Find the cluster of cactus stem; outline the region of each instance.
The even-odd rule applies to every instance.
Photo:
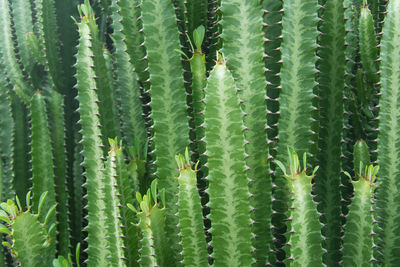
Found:
[[[69,0],[0,0],[0,119],[0,217],[3,249],[0,258],[0,266],[162,266],[397,266],[400,261],[400,180],[400,54],[400,0]],[[298,155],[303,155],[302,165]]]

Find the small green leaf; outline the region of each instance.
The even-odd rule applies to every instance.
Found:
[[[30,211],[30,205],[31,195],[31,191],[29,191],[26,196],[26,200],[27,210]]]
[[[141,203],[143,199],[141,194],[139,193],[141,192],[137,192],[136,194],[136,198],[139,204]]]
[[[165,190],[164,188],[160,190],[160,196],[161,202],[164,208],[166,207],[165,194]]]
[[[11,244],[8,242],[4,241],[3,240],[2,245],[8,248],[11,248]]]
[[[197,50],[201,51],[201,46],[204,39],[205,31],[205,30],[204,26],[201,25],[194,31],[193,36],[194,42]]]
[[[38,209],[38,213],[40,216],[41,209],[44,203],[46,197],[48,193],[47,191],[43,193],[42,193],[39,199]]]
[[[281,161],[277,160],[274,161],[282,171],[283,172],[285,176],[287,176],[286,169],[284,165]]]
[[[136,213],[137,213],[137,210],[132,204],[128,203],[127,206],[129,209]]]
[[[3,202],[0,204],[0,206],[4,211],[8,212],[8,208],[7,203]]]
[[[153,180],[153,181],[151,185],[151,194],[153,198],[155,204],[156,202],[157,204],[157,179]]]
[[[2,224],[0,224],[0,233],[3,233],[9,235],[11,234],[11,232],[7,227]]]
[[[44,222],[45,226],[47,222],[50,217],[55,210],[56,208],[56,204],[54,204],[48,211],[45,218]]]
[[[16,195],[16,199],[17,205],[19,210],[22,211],[22,208],[18,195]]]
[[[80,267],[80,249],[81,245],[80,242],[78,242],[76,248],[75,256],[76,260],[76,266],[79,267]]]

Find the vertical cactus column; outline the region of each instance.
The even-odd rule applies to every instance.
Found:
[[[165,233],[165,215],[166,211],[165,202],[165,193],[163,189],[158,193],[157,186],[157,180],[153,180],[151,187],[143,197],[138,192],[136,196],[140,206],[138,212],[131,204],[130,207],[135,213],[136,211],[139,218],[138,227],[141,229],[142,237],[140,241],[141,247],[139,251],[140,253],[140,258],[139,262],[140,266],[173,266],[177,264],[173,260],[173,254],[171,254],[171,246]]]
[[[64,100],[61,94],[52,89],[48,98],[49,122],[50,132],[52,141],[52,145],[54,164],[54,176],[56,200],[58,204],[56,209],[58,238],[57,249],[59,255],[68,255],[70,242],[69,243],[70,233],[68,207],[68,190],[66,186],[66,170],[67,166],[66,159],[65,141],[64,114],[63,110]]]
[[[245,155],[242,113],[234,79],[226,66],[224,59],[220,56],[213,70],[211,71],[206,89],[205,106],[205,135],[208,175],[209,187],[207,191],[210,198],[208,205],[211,210],[209,217],[212,223],[211,227],[213,254],[214,266],[250,266],[254,262],[252,255],[253,250],[252,241],[252,226],[250,196],[246,174]]]
[[[339,129],[343,129],[343,105],[344,71],[345,62],[344,45],[345,30],[344,25],[344,17],[343,0],[324,1],[319,1],[323,7],[320,14],[321,22],[319,29],[321,33],[319,40],[319,44],[318,55],[320,59],[317,65],[319,70],[318,81],[318,91],[320,102],[320,128],[318,145],[319,151],[317,155],[318,164],[320,168],[315,178],[315,188],[320,210],[322,214],[321,220],[324,225],[322,232],[325,237],[324,244],[324,248],[328,251],[324,257],[324,263],[330,266],[337,266],[340,260],[341,226],[341,195],[338,189],[341,183],[341,149],[342,133]]]
[[[282,63],[280,75],[281,82],[280,86],[281,90],[279,98],[280,114],[278,125],[278,139],[276,147],[277,151],[276,158],[285,163],[287,162],[287,146],[293,147],[300,155],[306,152],[310,153],[317,140],[315,131],[313,132],[315,121],[312,115],[315,110],[313,103],[315,98],[314,89],[317,84],[316,80],[317,70],[315,66],[317,59],[316,53],[317,45],[318,4],[318,0],[288,0],[283,3],[282,31],[281,56]],[[280,243],[284,242],[281,235],[285,230],[286,227],[284,223],[287,206],[288,196],[286,189],[287,181],[281,177],[278,173],[274,180],[275,183],[273,208],[276,212],[273,217],[274,225],[277,229],[276,237],[280,239]]]
[[[82,138],[81,142],[82,144],[83,166],[85,170],[86,183],[84,185],[87,191],[85,198],[87,199],[87,209],[88,213],[86,217],[88,224],[86,228],[88,235],[87,239],[88,247],[86,251],[88,255],[87,264],[91,266],[105,266],[109,265],[108,256],[109,253],[107,249],[108,243],[106,237],[104,217],[105,219],[103,196],[103,162],[101,159],[103,155],[101,136],[100,124],[98,116],[99,110],[97,103],[96,86],[94,69],[93,64],[93,53],[91,49],[92,46],[88,18],[81,16],[81,22],[77,23],[80,36],[78,51],[76,57],[76,74],[78,94],[80,121]]]
[[[179,37],[173,6],[170,1],[158,0],[148,0],[142,2],[140,7],[142,11],[143,31],[145,35],[145,43],[148,55],[148,66],[150,74],[150,92],[151,100],[150,104],[152,108],[151,117],[154,122],[153,129],[154,133],[153,140],[154,148],[153,155],[155,159],[156,173],[161,188],[165,188],[166,193],[167,217],[167,224],[168,234],[171,239],[171,247],[178,248],[177,227],[176,229],[177,220],[174,215],[176,212],[176,205],[177,182],[173,177],[177,176],[174,157],[177,151],[183,151],[188,146],[189,132],[185,89],[183,79],[183,72],[180,55],[173,51],[180,48]]]
[[[377,185],[375,183],[376,177],[379,167],[377,166],[367,165],[360,175],[358,173],[358,180],[351,180],[354,188],[354,196],[349,207],[349,212],[347,216],[343,241],[343,255],[342,266],[371,266],[371,261],[376,261],[373,257],[373,252],[372,248],[375,247],[373,240],[373,228],[375,219],[373,205],[374,207],[374,191]],[[350,174],[349,177],[351,179]]]
[[[13,184],[14,179],[13,164],[13,158],[15,149],[13,140],[14,140],[13,134],[15,131],[15,125],[14,120],[12,116],[11,103],[10,92],[10,88],[6,80],[4,75],[0,79],[0,101],[2,104],[0,107],[0,154],[1,162],[2,180],[0,181],[2,189],[0,193],[1,195],[1,200],[5,200],[13,197],[15,192]],[[22,163],[27,165],[27,162]]]
[[[262,28],[263,20],[263,13],[261,1],[230,1],[221,1],[222,20],[221,24],[223,29],[221,34],[224,55],[227,59],[227,66],[231,68],[239,90],[239,97],[242,102],[242,107],[245,114],[243,118],[246,129],[244,133],[246,142],[245,149],[246,155],[247,175],[249,182],[249,188],[251,196],[250,203],[252,210],[252,219],[254,223],[251,228],[254,235],[253,243],[257,265],[264,266],[267,261],[267,256],[271,249],[272,240],[270,231],[271,205],[271,195],[267,195],[271,190],[271,181],[269,170],[267,137],[266,128],[267,124],[266,111],[266,90],[267,84],[264,66],[264,33]]]
[[[377,260],[390,266],[396,266],[400,260],[400,255],[398,251],[400,247],[400,224],[399,226],[400,215],[398,211],[400,208],[400,182],[398,178],[400,175],[400,143],[398,130],[400,126],[400,48],[400,0],[391,0],[388,5],[386,16],[382,32],[380,60],[381,59],[380,71],[381,75],[381,93],[379,118],[380,116],[378,142],[378,163],[380,167],[380,185],[377,190],[377,206],[379,227],[377,244],[381,257]]]
[[[303,154],[303,168],[301,168],[299,159],[297,154],[293,149],[288,148],[289,155],[288,174],[286,168],[280,161],[276,161],[284,174],[285,179],[287,179],[290,193],[290,206],[288,212],[288,234],[288,242],[286,248],[287,257],[285,261],[286,266],[324,266],[322,259],[324,251],[322,247],[321,224],[318,219],[320,215],[317,210],[317,206],[313,199],[312,190],[312,180],[318,167],[314,168],[313,172],[310,176],[306,174],[306,153]]]
[[[180,173],[178,180],[179,184],[178,209],[179,225],[182,238],[183,256],[183,262],[185,266],[208,266],[208,257],[204,229],[201,202],[197,186],[197,180],[196,175],[198,163],[195,166],[193,170],[191,166],[188,150],[187,149],[184,157],[180,153],[176,158],[176,159]]]
[[[122,130],[125,141],[129,146],[135,145],[142,149],[146,146],[147,132],[143,115],[142,103],[140,99],[140,90],[136,74],[127,52],[127,47],[125,43],[125,37],[124,32],[126,32],[123,27],[121,13],[120,1],[113,0],[111,6],[111,15],[113,31],[112,35],[115,48],[114,55],[114,70],[116,78],[116,91],[120,105],[120,113],[122,125]]]
[[[47,192],[47,199],[41,208],[42,212],[45,214],[49,211],[52,206],[56,204],[55,194],[54,171],[54,165],[51,144],[51,139],[49,130],[48,119],[46,112],[44,97],[38,92],[32,98],[30,106],[30,114],[32,129],[31,143],[32,167],[32,182],[33,202],[35,206],[39,204],[41,196],[44,192]],[[56,233],[54,230],[51,236],[52,242],[46,253],[51,258],[55,256],[56,252]],[[48,219],[48,224],[51,225],[57,222],[55,212]],[[41,220],[42,224],[45,217],[42,215]],[[48,265],[50,262],[46,262]]]

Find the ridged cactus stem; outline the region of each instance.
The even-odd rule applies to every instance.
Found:
[[[177,24],[174,9],[171,1],[157,0],[151,0],[149,1],[143,1],[140,6],[142,13],[143,29],[148,56],[148,63],[150,75],[150,82],[151,86],[149,91],[151,98],[150,106],[152,107],[151,118],[154,122],[153,129],[154,135],[151,140],[154,145],[154,151],[150,152],[155,161],[156,169],[156,175],[159,180],[160,187],[165,189],[167,197],[166,198],[168,208],[166,212],[167,216],[167,228],[173,247],[179,249],[177,234],[177,219],[174,215],[177,210],[176,203],[177,181],[170,178],[176,176],[176,163],[174,157],[177,151],[183,151],[189,144],[189,135],[188,118],[185,89],[183,77],[183,71],[180,54],[174,53],[174,49],[180,49],[179,33],[177,29]]]
[[[87,265],[92,266],[105,266],[109,265],[106,234],[104,230],[105,226],[105,216],[103,208],[104,206],[102,189],[104,188],[102,177],[103,177],[103,163],[102,159],[103,153],[103,145],[101,139],[100,123],[98,118],[99,110],[97,103],[96,85],[94,68],[93,63],[93,53],[91,49],[92,45],[91,41],[90,30],[88,23],[87,18],[81,16],[81,22],[77,23],[80,36],[78,51],[76,55],[76,74],[78,94],[77,98],[80,104],[79,109],[82,140],[82,154],[84,159],[82,165],[85,169],[86,182],[84,185],[86,189],[87,211],[88,213],[86,217],[88,224],[86,228],[88,235],[87,239],[88,247],[86,251],[88,255]]]
[[[245,144],[243,132],[244,128],[242,118],[243,114],[239,104],[236,85],[232,76],[226,66],[224,59],[220,57],[209,77],[206,90],[204,119],[206,149],[209,185],[207,192],[210,198],[208,205],[211,210],[209,217],[212,223],[210,231],[212,236],[211,244],[213,251],[214,266],[249,266],[253,265],[252,226],[250,196],[246,174],[245,155],[244,144]]]
[[[246,155],[245,162],[247,166],[247,178],[249,182],[249,189],[251,196],[250,203],[252,210],[252,231],[254,235],[253,244],[255,251],[255,258],[258,266],[264,266],[267,261],[268,254],[271,250],[272,237],[270,229],[270,220],[272,211],[271,202],[271,196],[266,192],[271,192],[271,179],[267,160],[269,155],[267,139],[266,94],[267,85],[264,58],[264,42],[262,1],[249,1],[233,0],[223,1],[221,3],[222,19],[221,24],[223,29],[221,36],[223,43],[223,52],[227,60],[227,66],[233,71],[232,76],[237,79],[236,83],[239,90],[238,95],[241,101],[244,114],[243,120],[246,128],[245,135],[245,151]]]
[[[320,167],[315,179],[315,190],[319,204],[319,208],[322,213],[321,221],[324,224],[322,232],[325,238],[323,244],[327,252],[324,256],[324,263],[330,266],[337,266],[341,256],[340,250],[341,236],[341,195],[338,189],[341,183],[341,149],[342,133],[339,129],[343,129],[343,97],[345,56],[344,49],[345,36],[344,17],[343,0],[323,0],[319,2],[323,7],[320,12],[320,16],[321,20],[319,30],[322,34],[319,38],[319,43],[320,47],[318,51],[319,60],[317,64],[319,71],[318,79],[319,85],[318,89],[320,110],[320,128],[318,146],[317,161]]]
[[[127,165],[121,144],[117,147],[115,147],[118,144],[114,143],[114,149],[116,154],[115,161],[116,159],[116,182],[118,186],[118,190],[120,203],[121,225],[125,226],[122,228],[124,237],[125,251],[125,257],[127,258],[126,265],[129,267],[138,265],[139,254],[137,253],[138,249],[138,229],[133,223],[135,220],[135,215],[128,209],[127,204],[133,203],[134,197],[134,192],[139,190],[131,184],[138,185],[138,181],[137,166],[135,162],[131,162]]]
[[[31,186],[30,176],[30,154],[29,156],[30,149],[28,145],[29,141],[28,117],[28,113],[25,105],[19,98],[17,95],[11,92],[10,96],[12,107],[12,114],[15,124],[14,123],[13,140],[14,153],[13,156],[13,166],[14,176],[13,187],[16,194],[20,199],[24,199],[24,197],[28,191]]]
[[[368,147],[365,141],[363,140],[358,140],[354,146],[354,150],[353,154],[354,160],[353,159],[354,171],[355,174],[358,178],[358,175],[362,175],[365,167],[370,165],[370,159]]]
[[[283,4],[282,31],[281,56],[280,88],[279,103],[278,137],[276,148],[276,159],[286,163],[287,161],[287,146],[293,147],[300,155],[306,152],[312,154],[316,152],[314,150],[317,139],[317,133],[312,130],[317,122],[313,117],[313,112],[316,112],[313,102],[315,99],[314,89],[317,85],[316,79],[317,71],[315,66],[317,59],[316,51],[318,46],[316,42],[318,35],[317,27],[318,21],[318,1],[314,0],[286,0]],[[275,229],[277,230],[275,235],[278,239],[278,249],[284,241],[282,235],[285,231],[286,227],[284,223],[288,200],[287,183],[286,179],[282,178],[278,170],[274,178],[274,197],[273,208],[275,212],[272,218]]]
[[[103,125],[102,130],[103,142],[104,144],[108,143],[108,138],[120,137],[120,123],[118,115],[118,110],[115,104],[116,100],[113,86],[112,75],[108,75],[110,70],[107,67],[106,56],[104,50],[105,43],[99,39],[99,30],[96,22],[96,18],[94,12],[89,3],[90,2],[86,0],[85,3],[84,15],[88,18],[89,26],[91,33],[94,58],[93,58],[96,76],[96,84],[99,101],[99,107],[101,124]],[[105,155],[107,152],[105,149]]]
[[[157,180],[153,180],[151,185],[146,194],[142,197],[140,193],[136,194],[140,207],[138,211],[131,205],[128,206],[136,213],[139,219],[138,227],[141,229],[142,234],[142,238],[140,241],[141,247],[139,251],[140,255],[140,261],[139,259],[140,266],[173,266],[177,264],[173,260],[173,254],[171,254],[171,246],[165,233],[165,215],[166,211],[165,202],[165,193],[163,189],[158,192],[157,187]]]
[[[374,192],[377,185],[375,183],[376,177],[379,167],[377,166],[367,165],[362,175],[358,173],[358,180],[350,180],[354,188],[354,195],[351,203],[349,207],[349,212],[346,218],[345,231],[343,241],[343,256],[342,265],[359,267],[364,266],[371,266],[371,262],[376,261],[373,257],[373,252],[372,248],[375,247],[373,243],[373,229],[375,221],[374,217]]]
[[[9,0],[0,0],[0,20],[2,27],[0,31],[0,37],[2,41],[2,45],[0,47],[0,56],[4,65],[8,67],[5,70],[7,77],[10,81],[13,86],[15,91],[24,103],[25,105],[29,105],[30,98],[33,92],[30,85],[26,81],[20,68],[19,67],[14,49],[13,39],[11,25]]]
[[[66,161],[64,117],[63,107],[64,99],[59,93],[54,90],[52,90],[48,99],[49,121],[50,131],[52,142],[53,154],[54,162],[55,186],[56,200],[58,204],[56,209],[58,238],[57,249],[59,255],[68,255],[70,242],[69,241],[70,237],[69,226],[68,201],[68,190],[66,186],[66,167],[67,169]]]
[[[10,88],[4,76],[0,79],[0,101],[2,104],[0,107],[0,153],[2,174],[1,187],[2,185],[1,196],[1,200],[5,200],[11,198],[15,193],[13,185],[14,178],[13,165],[13,160],[14,152],[15,148],[13,142],[14,138],[13,133],[15,130],[15,123],[12,114],[10,92]],[[23,162],[22,164],[27,164],[27,162]]]
[[[126,266],[124,251],[123,232],[121,226],[122,224],[119,206],[120,206],[119,194],[119,190],[117,182],[116,150],[118,149],[117,141],[110,139],[110,150],[108,154],[108,158],[105,163],[104,176],[104,200],[105,206],[104,210],[106,217],[105,219],[108,245],[107,249],[109,250],[110,256],[108,257],[109,265],[119,267]]]
[[[381,255],[380,261],[388,266],[397,266],[400,260],[400,254],[396,252],[400,249],[400,224],[399,226],[400,215],[398,211],[400,208],[400,182],[398,178],[400,175],[400,156],[399,137],[398,130],[400,126],[400,48],[400,0],[391,0],[388,5],[386,17],[382,32],[380,60],[381,93],[379,117],[378,154],[378,163],[380,167],[380,185],[377,189],[377,209],[379,221],[379,227],[377,244]]]
[[[130,61],[125,42],[124,28],[122,22],[120,2],[116,0],[113,0],[111,6],[111,16],[113,32],[112,37],[115,46],[114,57],[114,70],[116,78],[116,84],[115,82],[116,92],[120,105],[120,113],[122,125],[121,129],[123,133],[125,141],[130,147],[134,145],[139,148],[143,148],[146,146],[147,134],[147,130],[145,126],[145,121],[143,115],[142,103],[140,97],[140,89],[134,68]]]
[[[183,253],[183,262],[185,266],[208,266],[208,256],[203,221],[201,201],[197,186],[197,182],[196,175],[198,163],[197,162],[193,170],[191,166],[188,150],[186,150],[185,156],[181,155],[177,156],[176,159],[180,173],[178,180],[179,184],[178,207],[179,226],[181,234]]]
[[[32,163],[32,183],[33,203],[35,206],[39,204],[42,193],[47,192],[47,201],[45,201],[41,212],[47,213],[52,206],[56,204],[55,191],[54,171],[53,166],[54,166],[50,132],[49,133],[48,117],[46,111],[45,102],[44,98],[40,92],[36,92],[32,98],[30,108],[30,114],[32,129],[31,143],[32,151],[31,149]],[[51,234],[52,243],[48,249],[48,253],[50,257],[54,257],[56,253],[56,230]],[[48,220],[48,224],[51,225],[57,222],[56,215],[54,212]],[[48,265],[51,262],[47,262]]]
[[[34,61],[32,59],[32,55],[28,45],[27,44],[27,35],[28,33],[32,34],[33,30],[32,15],[32,10],[31,3],[24,0],[12,0],[12,10],[13,20],[17,42],[17,45],[22,66],[29,75],[34,65]]]
[[[322,259],[324,251],[321,244],[322,240],[321,230],[322,226],[319,220],[320,215],[317,209],[317,205],[312,194],[312,180],[318,167],[314,168],[312,175],[306,175],[306,153],[303,154],[303,168],[301,168],[299,159],[297,153],[292,149],[288,147],[289,167],[287,173],[286,168],[280,161],[276,161],[288,182],[290,194],[290,205],[288,213],[287,233],[288,237],[286,248],[287,257],[284,263],[288,266],[324,266]]]

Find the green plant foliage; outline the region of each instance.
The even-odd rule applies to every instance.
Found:
[[[68,190],[66,186],[66,167],[67,169],[66,158],[65,141],[64,124],[63,99],[60,94],[53,90],[48,98],[49,120],[49,124],[53,150],[54,172],[54,179],[56,199],[58,204],[57,209],[57,223],[58,239],[57,250],[60,255],[68,255],[70,240],[68,206],[63,204],[68,203]]]
[[[111,79],[114,77],[108,75],[109,71],[106,60],[107,55],[105,55],[104,44],[99,38],[99,32],[94,12],[91,8],[88,1],[85,2],[85,7],[82,11],[84,12],[84,16],[87,17],[92,39],[92,45],[94,57],[93,59],[96,76],[96,87],[99,100],[98,107],[99,105],[100,118],[102,126],[101,131],[102,129],[103,144],[107,144],[109,138],[119,137],[120,133],[120,127],[118,117],[118,112],[117,107],[113,104],[116,102]]]
[[[13,85],[15,91],[24,103],[28,105],[30,96],[32,92],[31,88],[26,81],[20,68],[19,68],[15,52],[13,46],[12,34],[9,3],[7,0],[2,0],[0,3],[0,19],[3,29],[0,36],[2,40],[2,44],[0,47],[0,52],[2,61],[4,66],[8,66],[5,70],[7,77]]]
[[[122,18],[120,14],[121,10],[119,2],[114,0],[111,6],[112,13],[111,17],[112,21],[113,33],[112,37],[115,48],[114,55],[114,65],[116,77],[116,89],[120,103],[121,110],[122,128],[126,143],[130,146],[134,145],[134,141],[137,140],[137,145],[140,147],[144,147],[146,142],[147,132],[143,116],[142,103],[140,99],[140,94],[139,85],[137,81],[137,77],[135,73],[127,52],[126,53],[127,47],[124,41],[126,36],[123,33],[124,29],[121,22]]]
[[[400,0],[171,0],[0,0],[0,160],[0,192],[2,201],[0,215],[4,249],[0,256],[0,266],[161,266],[252,266],[397,266],[400,259],[399,196],[398,173],[400,157],[398,144],[400,69]],[[375,187],[376,167],[366,167],[377,162],[380,167],[379,186]],[[298,157],[294,150],[310,159],[300,169]],[[305,170],[320,165],[319,171],[310,175]],[[24,197],[32,189],[33,199]],[[293,147],[288,156],[286,147]]]
[[[105,202],[104,212],[106,216],[105,222],[105,228],[107,236],[109,255],[108,259],[111,266],[125,266],[123,244],[121,224],[119,207],[120,205],[118,187],[116,179],[117,175],[116,156],[117,144],[117,140],[110,139],[110,151],[108,154],[108,158],[105,164],[104,177],[104,204]]]
[[[354,164],[353,162],[354,168],[354,173],[358,176],[363,174],[364,168],[370,165],[370,159],[368,147],[365,141],[364,140],[360,140],[358,141],[357,141],[354,147],[353,158],[354,156]]]

